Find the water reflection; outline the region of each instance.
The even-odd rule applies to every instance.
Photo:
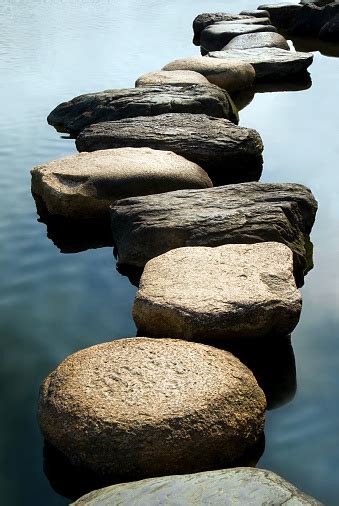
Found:
[[[332,43],[323,41],[317,38],[305,37],[297,37],[288,35],[288,37],[292,42],[296,50],[296,51],[307,52],[314,52],[318,51],[325,56],[335,57],[339,57],[339,43]]]
[[[37,211],[39,217],[38,221],[47,225],[47,236],[62,253],[76,253],[90,249],[113,246],[113,241],[109,217],[105,220],[81,220],[69,219],[65,217],[53,215],[48,212],[47,208],[41,198],[33,193]]]
[[[114,476],[101,475],[81,466],[75,466],[58,450],[45,440],[43,451],[43,469],[46,476],[55,492],[69,499],[74,500],[85,494],[97,489],[122,482],[115,479]],[[232,465],[225,467],[255,467],[262,456],[265,448],[265,437],[263,432],[258,440],[243,456],[232,463]]]

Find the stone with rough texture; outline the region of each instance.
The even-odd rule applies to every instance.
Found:
[[[237,49],[261,48],[268,47],[274,47],[286,50],[290,50],[289,46],[285,38],[281,35],[277,33],[271,32],[263,32],[259,33],[255,33],[247,34],[240,35],[232,39],[222,50]]]
[[[288,184],[246,183],[203,190],[177,191],[158,196],[139,197],[116,202],[112,206],[111,218],[113,237],[117,250],[119,264],[142,268],[150,259],[175,248],[186,246],[218,246],[231,243],[252,243],[270,241],[282,242],[290,247],[294,254],[295,272],[298,283],[302,282],[303,274],[310,266],[309,235],[313,225],[317,208],[317,204],[310,190],[301,185]]]
[[[215,87],[191,84],[190,85],[178,86],[165,85],[116,90],[107,90],[102,92],[87,94],[76,97],[69,102],[65,102],[56,107],[48,116],[48,123],[59,129],[76,135],[88,125],[105,121],[111,121],[139,116],[151,116],[168,113],[182,113],[205,114],[218,117],[224,117],[237,122],[237,118],[234,113],[233,106],[223,91]]]
[[[313,55],[308,53],[289,51],[273,47],[266,48],[236,49],[230,49],[222,51],[217,51],[209,53],[210,57],[221,59],[229,62],[242,60],[244,62],[250,63],[255,69],[257,80],[273,80],[290,78],[305,73],[307,69],[313,62]]]
[[[68,357],[45,379],[40,390],[38,414],[40,426],[46,440],[60,451],[75,464],[82,465],[95,472],[111,476],[112,480],[132,480],[161,475],[202,471],[225,466],[244,453],[262,434],[266,404],[265,397],[250,370],[230,353],[211,347],[179,340],[133,338],[117,340],[84,349]]]
[[[127,146],[134,147],[148,146],[154,149],[172,151],[199,165],[208,172],[211,178],[220,179],[228,183],[244,181],[259,180],[262,169],[262,152],[263,146],[260,136],[255,130],[239,127],[227,120],[209,117],[205,115],[191,114],[166,114],[153,117],[140,117],[117,121],[95,124],[83,130],[77,139],[76,144],[79,151],[90,151]]]
[[[260,10],[244,10],[240,12],[240,15],[251,16],[249,17],[265,18],[269,18],[270,16],[268,11]]]
[[[253,83],[255,78],[255,72],[253,68],[250,64],[239,61],[228,62],[219,60],[216,64],[216,59],[212,60],[211,58],[198,56],[175,60],[164,66],[163,70],[169,71],[178,70],[191,70],[199,73],[206,77],[209,82],[229,91],[235,91],[241,89],[250,87]]]
[[[301,4],[285,3],[279,3],[275,4],[264,4],[259,6],[257,10],[263,10],[269,13],[272,24],[280,28],[289,29],[294,22],[297,14],[302,8]]]
[[[155,86],[153,85],[159,86],[167,84],[170,85],[175,85],[198,84],[207,86],[211,84],[206,77],[199,73],[194,71],[188,70],[183,70],[165,71],[159,71],[151,72],[144,74],[137,79],[135,85],[136,87]]]
[[[200,35],[203,29],[210,25],[212,25],[218,21],[232,21],[236,20],[240,21],[253,16],[248,16],[244,15],[224,13],[219,12],[217,13],[203,13],[197,16],[196,17],[193,22],[194,42],[197,45],[199,45],[200,39]]]
[[[32,193],[41,197],[50,213],[75,218],[97,218],[108,215],[110,205],[113,201],[129,197],[159,193],[187,188],[204,188],[211,187],[212,183],[207,175],[199,166],[172,152],[155,150],[148,148],[123,148],[110,150],[96,151],[92,153],[83,153],[62,158],[37,167],[32,170]]]
[[[286,245],[275,242],[264,242],[256,244],[232,244],[216,247],[185,247],[172,250],[149,261],[145,266],[133,307],[133,317],[139,334],[151,337],[163,337],[172,338],[176,336],[189,340],[200,340],[206,342],[210,339],[226,340],[272,336],[285,336],[293,331],[299,320],[301,309],[301,296],[296,287],[293,272],[293,253]]]
[[[261,24],[220,23],[220,24],[215,23],[215,24],[207,27],[201,32],[200,39],[202,50],[207,52],[212,51],[219,51],[235,37],[239,35],[247,33],[268,32],[276,32],[277,30],[274,26]]]
[[[73,506],[153,506],[157,505],[176,506],[192,505],[199,506],[220,506],[224,505],[241,506],[261,506],[265,505],[284,506],[321,506],[320,502],[304,493],[276,474],[268,470],[246,467],[239,467],[231,469],[227,469],[179,476],[169,476],[144,480],[133,483],[127,483],[119,485],[115,485],[94,491],[82,497],[75,502]]]

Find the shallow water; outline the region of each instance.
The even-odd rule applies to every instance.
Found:
[[[1,429],[1,503],[8,505],[60,505],[70,502],[52,490],[42,470],[42,441],[36,421],[36,401],[40,382],[63,358],[78,349],[114,338],[136,335],[131,313],[135,289],[126,278],[116,272],[111,248],[94,249],[72,254],[62,254],[46,235],[46,226],[37,222],[35,205],[30,193],[30,167],[75,151],[74,142],[64,139],[46,124],[46,116],[58,103],[81,93],[109,88],[133,86],[134,80],[142,73],[157,69],[172,59],[199,53],[192,43],[191,21],[199,12],[225,10],[224,2],[195,0],[158,2],[154,1],[64,0],[2,0],[0,7],[0,94],[2,101],[0,120],[0,193],[1,333],[2,343],[0,382],[2,404]],[[313,86],[304,91],[257,94],[249,106],[241,112],[241,125],[255,127],[263,137],[265,164],[262,181],[300,182],[310,187],[319,201],[319,210],[313,233],[315,269],[307,276],[303,294],[304,303],[301,321],[292,337],[297,371],[297,393],[292,401],[268,413],[266,427],[266,449],[258,465],[277,472],[305,491],[329,505],[337,505],[339,465],[339,379],[338,305],[339,293],[337,262],[339,251],[338,161],[339,155],[338,131],[339,103],[338,98],[339,60],[316,53],[311,70]],[[232,1],[226,6],[230,13],[257,6],[252,0]]]

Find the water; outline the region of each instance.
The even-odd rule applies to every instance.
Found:
[[[47,236],[45,225],[38,223],[34,203],[30,193],[30,168],[42,162],[75,152],[73,141],[62,139],[46,122],[46,116],[58,103],[81,93],[97,90],[132,86],[139,74],[159,68],[174,58],[196,54],[198,49],[192,45],[191,21],[200,12],[225,10],[224,2],[195,0],[158,2],[154,1],[68,0],[2,0],[0,7],[0,89],[1,103],[0,128],[0,197],[1,329],[2,347],[0,372],[1,406],[0,430],[1,464],[1,503],[7,505],[61,505],[70,502],[53,491],[42,471],[42,441],[36,421],[36,402],[40,382],[64,357],[81,348],[117,337],[136,335],[130,312],[136,288],[116,272],[111,248],[93,249],[74,254],[62,254]],[[339,465],[339,379],[338,309],[339,293],[337,262],[339,251],[338,161],[339,155],[338,131],[339,103],[337,95],[339,60],[317,54],[311,70],[313,86],[306,91],[257,94],[249,106],[241,112],[241,125],[257,128],[265,144],[263,181],[300,182],[310,187],[319,201],[319,211],[313,233],[315,269],[307,276],[303,293],[304,303],[301,321],[292,337],[296,361],[298,389],[292,402],[268,413],[266,427],[266,449],[258,465],[277,472],[305,491],[329,505],[337,505]],[[231,13],[257,6],[253,0],[231,0],[226,7]]]

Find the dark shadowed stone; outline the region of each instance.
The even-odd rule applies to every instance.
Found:
[[[324,25],[321,29],[319,33],[319,37],[323,40],[334,42],[339,42],[339,14],[338,14],[331,20]]]
[[[226,61],[239,60],[249,63],[254,67],[257,80],[271,80],[291,78],[292,75],[297,76],[305,72],[311,64],[313,60],[313,55],[308,53],[294,52],[271,47],[266,48],[236,49],[229,49],[225,51],[217,51],[208,53],[210,57],[225,59]]]
[[[294,22],[289,28],[290,33],[294,35],[309,36],[316,37],[325,24],[331,21],[335,16],[339,14],[339,2],[333,2],[333,3],[320,7],[314,4],[303,5],[301,10],[299,10],[295,18]]]
[[[240,15],[251,16],[249,17],[266,18],[264,17],[270,18],[269,13],[268,11],[260,10],[244,10],[240,12]]]
[[[297,14],[302,8],[302,6],[298,4],[284,3],[280,3],[276,4],[266,4],[258,6],[258,10],[264,10],[268,12],[271,20],[272,24],[280,28],[289,28],[294,21]]]
[[[158,505],[175,506],[182,505],[203,506],[219,506],[223,505],[242,506],[248,505],[255,506],[271,505],[278,506],[321,506],[320,502],[313,498],[306,495],[291,484],[273,472],[261,469],[237,467],[232,469],[178,476],[168,476],[119,485],[115,485],[99,490],[94,491],[76,501],[73,506],[106,506],[110,505],[129,506],[134,505],[143,506]]]
[[[236,14],[223,13],[217,12],[219,13],[203,13],[197,16],[196,17],[193,22],[193,27],[194,37],[193,41],[196,45],[200,45],[200,34],[202,30],[208,26],[213,24],[218,21],[228,21],[239,20],[239,21],[252,16],[247,16]]]
[[[239,35],[247,33],[266,32],[277,32],[276,28],[270,25],[251,24],[253,25],[234,23],[222,23],[218,24],[215,24],[206,28],[201,32],[200,41],[202,50],[206,52],[211,51],[217,51],[222,49],[230,40]]]
[[[150,116],[168,113],[178,113],[209,114],[210,116],[223,117],[236,122],[237,118],[234,112],[232,105],[223,91],[215,87],[191,84],[192,85],[174,86],[168,85],[143,87],[119,90],[108,90],[101,92],[82,95],[59,105],[49,114],[47,121],[57,129],[74,134],[78,133],[87,126],[99,122],[110,121],[139,116]]]
[[[167,114],[153,117],[140,117],[117,121],[95,124],[83,130],[77,139],[76,144],[79,151],[90,151],[127,146],[134,147],[148,146],[157,149],[175,152],[196,163],[206,170],[214,181],[235,182],[259,180],[262,169],[262,154],[263,146],[260,136],[255,130],[239,127],[227,120],[194,114]]]
[[[177,191],[158,196],[139,197],[115,202],[111,208],[112,233],[117,251],[119,264],[142,268],[150,259],[175,248],[186,246],[217,246],[233,243],[252,243],[266,241],[282,242],[290,247],[294,254],[294,271],[298,285],[302,284],[303,274],[311,267],[309,234],[313,225],[317,208],[317,204],[310,190],[301,185],[293,184],[279,184],[247,183],[203,190]]]
[[[274,47],[286,50],[290,49],[288,44],[285,38],[281,35],[277,33],[269,32],[263,32],[259,33],[255,33],[247,34],[240,35],[232,39],[222,50],[235,49],[246,49],[253,48]]]

